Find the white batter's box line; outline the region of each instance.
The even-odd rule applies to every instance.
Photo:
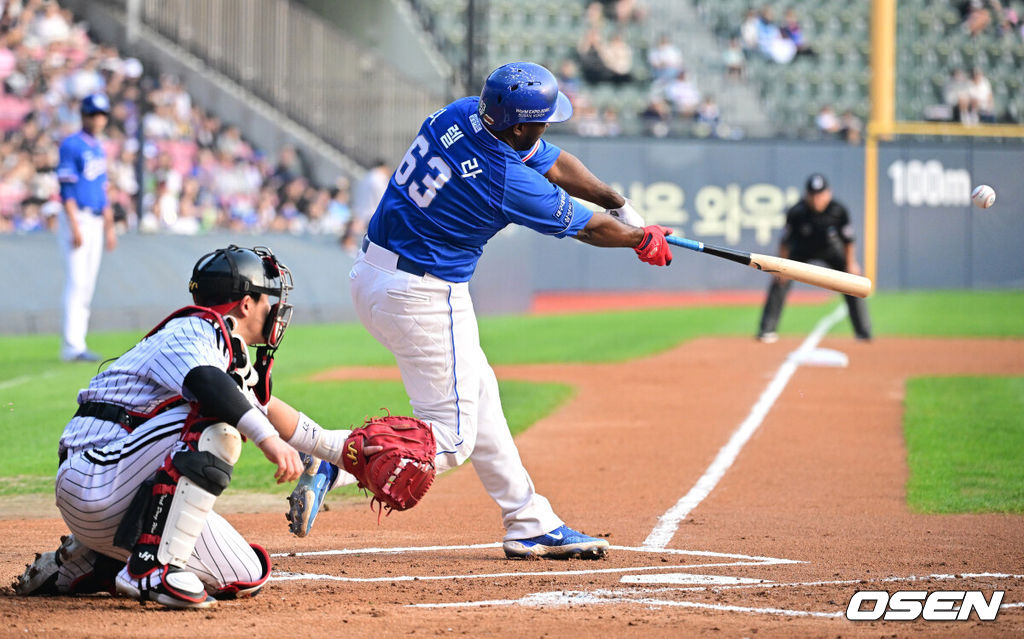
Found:
[[[694,590],[690,588],[625,589],[601,589],[590,591],[555,591],[534,593],[515,599],[410,604],[406,607],[421,608],[459,608],[493,606],[562,607],[580,605],[615,605],[630,604],[651,607],[679,607],[751,614],[778,615],[795,617],[844,618],[846,610],[832,611],[798,610],[769,607],[756,607],[654,598],[648,595]],[[1024,608],[1024,601],[1000,605],[1001,609]],[[765,584],[766,587],[786,584]],[[892,578],[888,581],[909,578]],[[705,588],[709,590],[717,590],[721,588]],[[860,583],[860,579],[851,583]],[[795,586],[804,584],[789,584]]]
[[[437,546],[403,547],[374,547],[347,549],[337,549],[280,553],[272,553],[271,557],[296,557],[365,554],[390,554],[445,551],[450,550],[472,550],[477,549],[500,548],[502,543],[486,543],[480,544]]]
[[[447,575],[395,575],[383,577],[356,577],[311,573],[296,573],[284,571],[273,571],[270,581],[296,581],[301,580],[318,581],[357,582],[361,583],[374,582],[393,582],[486,579],[496,579],[513,577],[540,576],[546,577],[553,576],[585,575],[627,573],[651,571],[668,571],[673,570],[720,567],[750,566],[759,567],[772,564],[757,561],[736,561],[732,562],[708,563],[681,565],[637,566],[614,568],[549,571],[482,573]]]
[[[803,617],[818,617],[833,618],[842,616],[844,612],[829,612],[807,611],[765,607],[759,608],[711,603],[657,599],[648,597],[635,597],[637,590],[596,590],[594,591],[555,591],[530,594],[518,599],[491,600],[471,602],[431,603],[411,604],[407,607],[422,608],[454,608],[492,606],[507,606],[518,605],[530,607],[562,607],[574,605],[619,605],[626,603],[648,606],[677,607],[757,614],[766,614]]]
[[[480,544],[436,546],[400,547],[376,547],[345,549],[335,549],[279,553],[273,553],[271,557],[299,557],[366,554],[390,554],[460,550],[468,550],[500,548],[501,543],[486,543]],[[623,546],[613,545],[609,549],[629,552],[666,555],[682,555],[731,559],[756,562],[765,565],[794,564],[805,563],[805,561],[772,557],[710,551],[679,549]]]
[[[702,586],[693,586],[682,588],[675,588],[671,590],[690,591],[723,590],[812,587],[836,585],[848,585],[874,583],[887,583],[929,581],[944,581],[962,579],[1001,579],[1024,580],[1024,575],[1005,573],[982,572],[982,573],[933,574],[921,576],[893,576],[882,578],[862,578],[858,579],[779,583],[775,582],[768,582],[757,584],[745,584]]]

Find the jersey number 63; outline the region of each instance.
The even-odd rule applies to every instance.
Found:
[[[404,186],[416,170],[418,162],[416,154],[425,159],[427,167],[436,171],[436,175],[428,175],[428,169],[423,170],[424,175],[419,181],[413,180],[409,185],[407,190],[410,197],[419,207],[424,208],[428,207],[440,189],[450,180],[452,173],[450,168],[442,158],[436,155],[427,157],[429,150],[429,144],[423,135],[418,135],[404,156],[395,174],[394,178],[398,186]]]

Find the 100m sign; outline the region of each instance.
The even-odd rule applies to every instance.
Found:
[[[908,161],[898,160],[889,165],[888,175],[892,182],[892,200],[896,206],[968,206],[971,202],[970,195],[972,187],[970,172],[965,169],[947,169],[937,160],[912,160]]]

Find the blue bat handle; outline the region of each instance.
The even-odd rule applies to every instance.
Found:
[[[704,252],[704,243],[699,241],[693,240],[683,237],[677,237],[673,235],[665,236],[668,243],[686,248],[692,250],[700,252]]]

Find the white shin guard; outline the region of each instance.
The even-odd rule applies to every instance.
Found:
[[[186,565],[216,500],[230,479],[230,470],[240,457],[242,441],[237,429],[222,422],[206,427],[201,434],[197,446],[198,453],[182,452],[175,456],[175,462],[179,456],[210,454],[227,466],[227,471],[222,464],[208,465],[188,463],[175,464],[181,475],[171,502],[157,553],[157,562],[182,567]]]

